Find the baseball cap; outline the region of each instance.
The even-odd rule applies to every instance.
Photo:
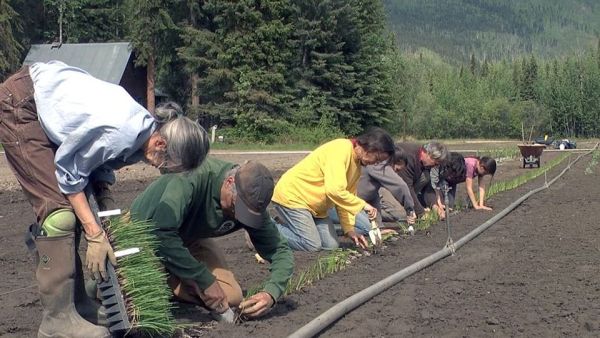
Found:
[[[274,187],[274,180],[269,170],[263,165],[257,162],[251,161],[242,165],[235,175],[235,182],[237,194],[235,202],[235,216],[236,220],[249,227],[256,228],[262,227],[264,220],[262,215],[271,201]]]

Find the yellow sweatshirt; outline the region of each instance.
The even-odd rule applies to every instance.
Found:
[[[272,201],[288,208],[295,208],[308,209],[317,218],[326,218],[328,208],[335,206],[337,210],[344,233],[354,230],[355,215],[364,209],[366,202],[356,196],[358,182],[361,172],[361,167],[359,162],[355,157],[351,140],[347,139],[336,139],[320,146],[284,174],[275,187]]]

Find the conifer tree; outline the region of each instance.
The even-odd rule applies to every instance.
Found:
[[[354,100],[353,111],[360,119],[361,127],[380,125],[389,120],[393,108],[391,94],[391,79],[389,75],[390,71],[382,61],[385,55],[385,18],[383,6],[381,0],[354,0],[352,4],[359,20],[358,25],[359,40],[357,52],[349,58],[355,69],[356,75],[356,89],[350,94]]]
[[[191,99],[189,109],[192,115],[199,118],[206,126],[216,124],[233,125],[233,119],[229,103],[224,94],[232,90],[235,79],[233,72],[228,68],[223,60],[223,45],[218,23],[215,19],[218,13],[222,12],[223,2],[212,0],[200,2],[192,1],[187,1],[186,14],[183,23],[183,28],[181,32],[182,46],[178,48],[178,55],[182,62],[187,76],[186,86],[189,86],[189,90],[185,91],[185,95],[189,95]]]
[[[20,20],[18,15],[9,4],[7,0],[0,0],[0,46],[3,46],[0,49],[0,80],[2,80],[6,77],[13,71],[17,69],[20,61],[20,54],[23,47],[21,45],[15,38],[15,34],[21,29]]]
[[[143,65],[147,66],[147,107],[150,112],[154,111],[155,105],[155,83],[157,75],[157,64],[167,58],[170,53],[175,53],[173,45],[177,40],[177,35],[178,29],[171,17],[169,10],[174,4],[172,0],[125,0],[124,7],[126,19],[126,24],[128,32],[127,37],[131,42],[135,52],[137,65]]]
[[[348,4],[337,0],[294,0],[297,10],[297,19],[294,23],[294,40],[298,41],[298,48],[300,55],[293,71],[298,77],[295,97],[305,106],[311,107],[314,112],[310,119],[310,123],[323,123],[341,127],[345,131],[356,131],[359,127],[359,122],[351,114],[352,103],[345,94],[352,86],[354,79],[354,68],[345,61],[343,47],[348,51],[356,45],[345,43],[344,37],[354,38],[358,35],[355,24],[356,19],[349,15],[351,9]],[[301,111],[312,115],[310,111]],[[299,110],[302,107],[293,107]]]

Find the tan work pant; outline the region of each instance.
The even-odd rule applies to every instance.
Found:
[[[0,142],[3,146],[8,163],[32,206],[37,217],[37,222],[41,224],[50,213],[59,208],[71,208],[70,204],[59,188],[55,173],[54,156],[57,148],[47,137],[38,120],[36,105],[34,99],[34,90],[28,67],[26,65],[0,85]]]
[[[225,294],[230,307],[237,307],[241,302],[243,298],[241,287],[235,278],[233,273],[229,269],[226,264],[224,252],[216,243],[214,239],[209,238],[205,239],[199,239],[188,245],[188,249],[195,259],[205,264],[211,273],[215,276],[217,281]],[[203,302],[189,284],[181,281],[178,277],[171,274],[168,279],[168,284],[173,291],[174,295],[180,300],[205,306]]]

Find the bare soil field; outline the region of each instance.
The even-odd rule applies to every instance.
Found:
[[[600,201],[597,196],[600,168],[593,167],[592,174],[583,174],[590,161],[589,155],[549,189],[534,196],[454,255],[411,277],[353,311],[321,334],[328,337],[386,337],[409,336],[481,337],[490,336],[600,336],[600,226],[596,220],[600,215]],[[201,321],[210,327],[185,332],[190,337],[285,337],[336,303],[401,269],[439,250],[446,242],[446,229],[441,223],[427,231],[388,242],[386,249],[376,255],[358,258],[346,269],[282,299],[264,319],[231,326],[211,323],[204,311],[183,306],[177,312],[177,318],[184,322]],[[2,158],[0,164],[0,301],[0,337],[35,337],[41,316],[41,310],[36,289],[33,264],[22,241],[26,226],[34,220],[29,206]],[[245,289],[255,286],[268,275],[268,266],[257,264],[252,253],[245,247],[242,234],[238,232],[219,240],[228,255],[230,266]],[[455,241],[530,190],[542,186],[544,178],[540,177],[520,188],[497,195],[491,199],[492,212],[464,211],[451,219]],[[125,208],[158,175],[151,167],[136,165],[120,171],[114,191],[119,204]],[[218,153],[217,157],[239,163],[249,159],[261,161],[278,176],[305,155],[301,154],[250,155]],[[508,179],[528,171],[520,168],[520,159],[500,162],[495,181]],[[317,258],[318,254],[296,253],[296,271],[301,271]],[[452,149],[490,149],[490,144],[456,144]],[[553,177],[566,165],[566,161],[550,172],[549,177]],[[557,153],[547,153],[542,156],[542,164],[554,157]]]

